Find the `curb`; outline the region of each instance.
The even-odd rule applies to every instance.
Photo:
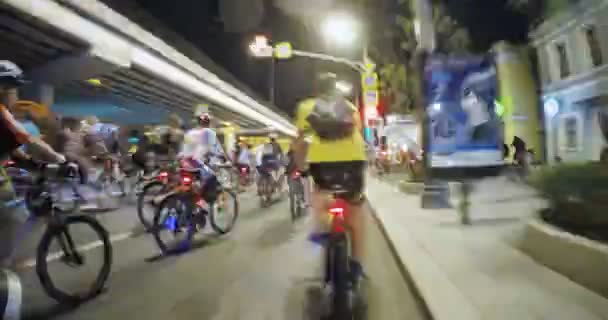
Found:
[[[381,233],[387,242],[392,255],[398,262],[398,267],[400,272],[405,279],[408,285],[412,290],[413,295],[416,300],[416,302],[421,308],[426,318],[431,320],[435,320],[437,319],[433,316],[428,304],[421,294],[420,289],[414,280],[398,253],[394,243],[388,235],[384,225],[378,217],[375,210],[372,205],[368,199],[368,204],[372,212],[372,217],[379,227]]]
[[[531,220],[526,226],[525,236],[520,245],[520,249],[537,261],[558,273],[563,275],[582,286],[608,299],[608,281],[602,271],[608,269],[608,245],[568,232],[539,219]],[[562,252],[570,252],[566,257]],[[577,263],[577,261],[585,261],[585,264]]]

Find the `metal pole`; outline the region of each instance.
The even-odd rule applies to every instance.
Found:
[[[416,34],[419,46],[419,48],[424,49],[430,53],[435,49],[436,45],[436,38],[433,21],[433,13],[431,4],[429,0],[415,0],[415,11],[416,17],[415,24]]]
[[[276,79],[275,72],[275,68],[276,60],[273,55],[270,60],[270,65],[269,86],[269,100],[274,106],[275,100],[275,77]]]

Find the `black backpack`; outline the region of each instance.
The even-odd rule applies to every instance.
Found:
[[[311,127],[322,140],[339,140],[351,136],[353,132],[355,124],[354,121],[354,115],[355,111],[346,99],[339,97],[337,98],[329,99],[321,98],[317,99],[313,110],[307,119]]]

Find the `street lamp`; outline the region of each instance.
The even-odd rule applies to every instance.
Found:
[[[332,43],[336,43],[343,46],[347,46],[352,44],[356,40],[358,32],[358,23],[353,17],[345,13],[341,13],[335,14],[326,17],[321,26],[323,34],[328,42]]]
[[[269,99],[272,104],[274,104],[275,96],[275,66],[274,49],[269,40],[267,36],[261,35],[256,35],[253,42],[249,46],[250,51],[255,57],[266,58],[270,58],[269,85]]]
[[[335,84],[336,89],[343,94],[348,95],[352,92],[353,87],[352,84],[349,83],[345,81],[337,81]]]

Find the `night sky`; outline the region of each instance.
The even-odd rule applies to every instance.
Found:
[[[219,0],[181,0],[177,1],[157,0],[129,0],[137,3],[176,32],[202,50],[212,59],[262,96],[268,98],[269,62],[251,57],[248,53],[248,45],[256,33],[262,33],[270,36],[273,41],[289,40],[296,48],[314,51],[323,51],[337,55],[354,57],[361,53],[360,49],[342,52],[334,52],[326,50],[316,31],[308,29],[297,19],[276,8],[271,0],[259,0],[265,2],[265,11],[260,23],[244,32],[238,33],[225,32],[220,15]],[[526,17],[506,10],[498,9],[505,6],[506,0],[441,0],[447,4],[451,15],[469,30],[477,50],[485,50],[496,40],[506,39],[518,42],[526,40],[528,22]],[[312,80],[316,73],[326,71],[336,72],[342,77],[355,82],[357,77],[349,70],[333,65],[310,61],[303,58],[297,58],[286,61],[279,61],[276,69],[276,104],[290,114],[299,99],[313,95]],[[393,20],[390,9],[384,12],[387,28]],[[385,9],[396,5],[397,0],[376,0],[386,3]],[[249,13],[243,12],[246,18]]]
[[[296,48],[312,49],[308,42],[306,28],[298,20],[287,16],[277,9],[271,6],[267,6],[265,16],[260,25],[244,33],[231,33],[223,32],[223,28],[219,14],[218,0],[179,0],[180,5],[175,5],[175,1],[157,0],[135,0],[142,6],[204,52],[212,59],[234,75],[244,83],[264,97],[268,99],[269,93],[269,61],[256,59],[249,55],[248,44],[256,34],[261,33],[268,35],[275,41],[290,40]],[[312,95],[313,62],[300,59],[293,59],[288,61],[279,61],[276,66],[276,79],[275,90],[276,104],[282,109],[290,113],[299,99]]]

